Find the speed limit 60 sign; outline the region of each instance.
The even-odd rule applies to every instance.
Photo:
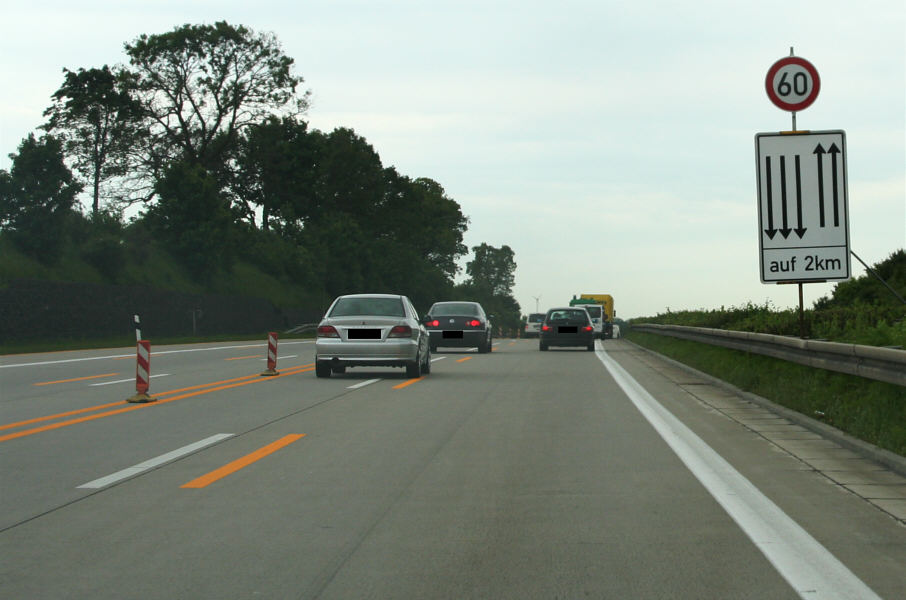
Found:
[[[790,56],[781,59],[774,63],[768,72],[765,81],[765,85],[767,93],[772,102],[781,109],[794,112],[802,110],[811,105],[816,98],[820,90],[820,80],[817,70],[810,62],[802,58],[794,56]]]

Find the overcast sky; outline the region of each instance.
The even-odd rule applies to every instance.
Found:
[[[754,134],[791,129],[791,115],[770,103],[763,85],[768,68],[791,51],[813,63],[821,77],[821,92],[812,106],[797,114],[798,129],[846,131],[851,248],[871,265],[906,245],[906,13],[902,0],[725,2],[583,1],[293,1],[42,1],[0,0],[0,168],[9,169],[8,155],[43,122],[41,114],[62,82],[62,71],[126,63],[123,45],[142,34],[164,33],[180,25],[226,21],[275,34],[313,95],[308,121],[319,130],[350,127],[374,146],[385,164],[412,178],[429,177],[439,182],[470,219],[466,244],[510,245],[517,260],[515,296],[526,313],[564,303],[579,292],[611,293],[620,317],[652,316],[662,311],[771,303],[782,308],[798,305],[797,286],[761,284]],[[833,284],[805,285],[806,306],[832,290]],[[854,275],[865,270],[853,259]]]

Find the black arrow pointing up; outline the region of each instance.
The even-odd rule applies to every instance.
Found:
[[[819,212],[819,217],[820,227],[825,227],[825,215],[824,192],[823,163],[823,159],[825,152],[820,142],[816,147],[813,153],[817,155],[818,192]]]
[[[780,163],[781,195],[782,219],[782,227],[779,231],[786,240],[792,230],[788,227],[788,212],[786,184],[786,179],[785,156],[780,156]]]
[[[802,239],[807,229],[802,226],[802,199],[801,180],[800,155],[796,154],[795,157],[795,171],[797,211],[797,222],[798,226],[795,231],[800,239]]]
[[[837,155],[840,151],[834,143],[828,150],[832,158],[832,180],[833,200],[834,222],[834,227],[839,227],[839,209],[838,186]]]
[[[772,183],[771,166],[771,157],[766,155],[765,160],[766,190],[767,192],[767,203],[768,229],[763,230],[770,240],[775,236],[777,231],[774,227],[773,218]]]

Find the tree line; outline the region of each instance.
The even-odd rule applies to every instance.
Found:
[[[459,260],[469,252],[462,240],[470,221],[438,182],[424,177],[412,178],[383,165],[376,150],[353,130],[341,127],[327,133],[309,127],[304,119],[310,93],[301,89],[304,79],[293,74],[294,60],[284,54],[275,35],[221,22],[210,25],[183,25],[167,33],[141,36],[124,46],[128,65],[64,71],[63,83],[51,98],[41,136],[29,133],[13,155],[10,171],[0,170],[0,237],[48,265],[74,250],[114,283],[135,254],[134,240],[174,257],[194,280],[207,283],[230,275],[237,261],[251,263],[268,275],[326,301],[339,294],[366,291],[391,291],[408,294],[423,311],[434,300],[471,299],[484,303],[503,328],[518,328],[520,308],[512,296],[516,262],[510,247],[476,246],[463,283],[455,284]],[[90,198],[90,211],[80,212],[79,196]],[[131,207],[138,214],[127,223],[122,214]]]

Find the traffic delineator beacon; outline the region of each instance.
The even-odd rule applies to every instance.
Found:
[[[267,370],[261,373],[261,376],[275,376],[280,374],[276,370],[277,354],[278,332],[268,332],[267,357]]]
[[[141,403],[152,402],[156,400],[147,393],[150,387],[150,341],[140,339],[137,343],[136,382],[136,394],[126,400],[127,402],[134,403]]]

